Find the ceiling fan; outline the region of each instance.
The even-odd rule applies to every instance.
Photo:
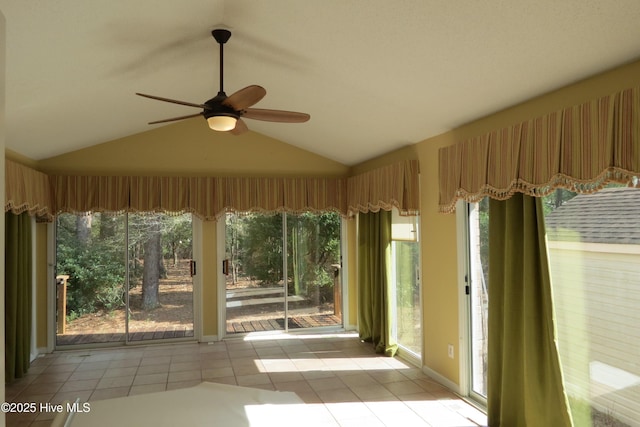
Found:
[[[256,85],[247,86],[227,97],[223,87],[223,46],[230,38],[231,32],[225,29],[214,29],[211,34],[220,46],[220,88],[217,95],[202,104],[187,102],[151,95],[136,93],[136,95],[156,100],[199,108],[203,110],[199,113],[150,122],[148,124],[156,124],[186,119],[202,115],[207,121],[211,129],[218,131],[228,131],[236,136],[249,130],[242,118],[274,122],[291,123],[301,123],[310,120],[310,114],[280,110],[249,108],[266,96],[266,91],[263,87]]]

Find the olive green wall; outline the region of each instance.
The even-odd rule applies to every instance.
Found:
[[[352,173],[358,173],[403,159],[418,159],[420,164],[421,212],[420,224],[421,242],[423,332],[423,365],[455,384],[461,384],[459,352],[460,333],[459,314],[459,292],[461,285],[458,275],[457,235],[456,214],[438,214],[438,152],[439,148],[479,135],[574,105],[628,88],[640,86],[640,60],[630,64],[563,88],[470,123],[443,134],[365,162],[352,168]],[[455,346],[454,359],[449,358],[447,352],[448,343]]]
[[[347,175],[348,167],[339,163],[254,132],[249,132],[240,136],[212,131],[202,119],[196,118],[157,128],[141,133],[75,151],[38,162],[38,169],[44,172],[56,174],[129,175],[145,175],[234,176],[316,176],[333,177]]]
[[[218,275],[217,240],[217,222],[209,221],[202,222],[202,248],[203,258],[199,269],[202,276],[202,336],[218,336],[218,303],[217,280]]]

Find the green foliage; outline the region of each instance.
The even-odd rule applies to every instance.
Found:
[[[416,275],[416,268],[419,264],[419,247],[418,243],[414,242],[398,241],[394,242],[396,250],[396,301],[397,307],[405,308],[413,312],[414,307],[419,306],[417,299],[420,295],[419,286],[419,282]]]
[[[288,275],[290,279],[289,288],[289,293],[293,295],[309,295],[316,292],[323,296],[318,299],[327,298],[325,288],[332,289],[333,285],[335,266],[340,264],[340,218],[338,214],[332,213],[305,213],[298,215],[289,215],[287,219],[288,229]]]
[[[73,317],[103,309],[111,310],[122,306],[124,301],[123,279],[125,274],[124,261],[123,221],[97,214],[91,214],[90,228],[87,242],[80,237],[80,227],[88,228],[87,224],[83,224],[78,221],[75,215],[64,214],[59,216],[57,221],[57,274],[69,276],[67,291],[67,313]]]
[[[282,248],[282,214],[268,215],[252,214],[238,218],[243,222],[243,233],[238,236],[238,245],[244,249],[242,264],[245,274],[266,285],[278,283],[283,278]]]
[[[573,198],[578,194],[565,189],[559,188],[553,192],[548,195],[543,197],[543,207],[545,216],[552,212],[554,210]]]
[[[299,215],[287,214],[287,260],[289,281],[288,285],[290,294],[305,295],[312,293],[324,293],[323,288],[332,289],[334,274],[334,264],[340,264],[340,215],[332,213],[304,213]],[[241,275],[247,276],[267,286],[281,282],[283,278],[283,214],[248,214],[244,215],[228,215],[226,225],[226,253],[230,256],[234,268]]]
[[[70,319],[100,310],[111,310],[123,307],[125,299],[125,264],[126,254],[125,230],[127,216],[92,213],[82,216],[62,214],[57,217],[57,236],[56,271],[58,275],[69,275],[67,290],[67,314]],[[130,287],[134,287],[142,276],[142,261],[144,254],[144,244],[153,225],[160,223],[160,228],[163,234],[163,254],[174,259],[190,258],[192,253],[191,246],[192,235],[190,215],[173,216],[161,214],[138,214],[128,216],[129,256]]]

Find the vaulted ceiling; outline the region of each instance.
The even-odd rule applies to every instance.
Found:
[[[246,120],[250,129],[350,166],[400,147],[412,144],[541,94],[640,58],[640,3],[636,0],[452,0],[305,0],[183,0],[142,0],[93,2],[78,0],[0,0],[0,8],[6,19],[6,146],[30,159],[39,160],[151,129],[149,121],[199,112],[190,107],[148,100],[134,95],[137,91],[201,104],[218,93],[218,46],[209,33],[220,26],[231,30],[233,35],[225,47],[225,89],[228,94],[254,83],[265,87],[268,95],[255,107],[299,111],[311,114],[311,120],[303,124],[285,124]]]

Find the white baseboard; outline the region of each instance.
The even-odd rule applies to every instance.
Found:
[[[204,343],[211,342],[218,342],[219,340],[218,336],[216,335],[203,335],[199,341]]]
[[[427,375],[433,379],[440,384],[457,394],[461,394],[461,390],[459,385],[426,366],[423,366],[422,369],[423,373]]]

